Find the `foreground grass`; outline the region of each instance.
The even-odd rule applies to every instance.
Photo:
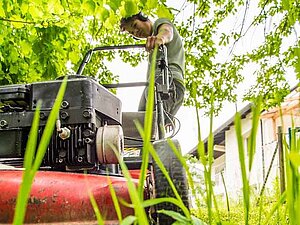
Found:
[[[55,102],[51,111],[48,119],[38,147],[37,147],[37,141],[38,133],[41,102],[38,102],[32,125],[30,132],[29,138],[27,144],[24,159],[24,168],[25,168],[22,181],[17,199],[16,206],[13,223],[15,225],[23,224],[24,219],[29,196],[32,184],[37,171],[38,171],[41,164],[54,129],[56,120],[58,115],[61,103],[66,89],[67,83],[66,77],[63,81],[56,98]],[[36,146],[38,151],[36,152]]]

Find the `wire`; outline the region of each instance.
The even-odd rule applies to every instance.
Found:
[[[164,113],[166,116],[170,121],[171,125],[173,129],[172,135],[168,137],[167,137],[163,139],[171,138],[175,137],[177,135],[181,128],[181,123],[179,119],[168,112],[164,109]],[[129,140],[140,142],[143,142],[143,139],[139,138],[130,137],[128,136],[124,136],[124,139]],[[169,115],[170,115],[174,118],[173,119],[177,121],[178,125],[177,127],[175,124]],[[154,139],[149,140],[152,142],[153,142],[157,141]]]
[[[168,115],[171,115],[173,117],[174,116],[169,113],[164,109],[164,113],[167,118],[170,122],[173,129],[173,134],[174,134],[176,126],[175,125],[173,121],[173,119],[170,119],[172,118]]]
[[[171,136],[167,137],[168,138],[172,138],[176,136],[180,130],[181,128],[181,123],[179,119],[168,112],[164,110],[165,115],[167,116],[171,123],[173,128],[173,132]],[[170,118],[169,114],[170,115],[178,122],[178,128],[176,131],[176,126],[172,119]],[[168,113],[169,115],[167,115]]]
[[[130,137],[128,136],[124,136],[124,139],[129,140],[143,142],[143,139],[139,138]],[[154,139],[149,140],[152,142],[153,142],[156,140]]]
[[[175,135],[170,138],[172,138],[177,135],[181,128],[181,124],[180,120],[176,117],[174,115],[174,119],[178,122],[178,128],[175,134],[173,134]]]

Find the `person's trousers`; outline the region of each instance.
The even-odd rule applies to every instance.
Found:
[[[180,82],[175,79],[174,79],[170,85],[171,92],[170,93],[170,97],[166,100],[163,101],[164,110],[168,113],[168,116],[173,117],[177,112],[183,103],[184,99],[185,88]],[[148,88],[147,86],[144,90],[139,103],[138,111],[145,111],[146,109],[146,105],[148,92]]]

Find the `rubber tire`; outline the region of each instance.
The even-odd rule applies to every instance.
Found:
[[[186,173],[182,165],[176,156],[166,140],[161,140],[153,143],[153,145],[159,157],[169,174],[180,196],[186,207],[189,207],[188,186],[186,175]],[[153,163],[153,169],[155,185],[155,192],[157,198],[164,197],[175,197],[175,196],[167,180],[162,172],[159,168],[155,161]],[[160,210],[162,209],[174,211],[182,213],[181,209],[171,203],[165,202],[156,206],[156,210]],[[156,215],[160,225],[171,225],[176,220],[166,215],[161,213]],[[180,145],[177,140],[173,140],[177,150],[181,152]]]

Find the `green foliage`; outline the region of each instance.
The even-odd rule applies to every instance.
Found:
[[[85,53],[89,49],[97,45],[117,45],[129,42],[129,38],[119,32],[119,28],[120,12],[127,16],[134,14],[141,8],[147,8],[148,12],[156,6],[157,1],[143,2],[132,0],[122,1],[118,0],[104,1],[87,0],[81,1],[50,0],[34,1],[26,1],[4,0],[0,4],[0,84],[25,83],[42,80],[49,80],[64,75],[68,72],[66,65],[67,62],[71,62],[73,71],[76,71]],[[109,54],[105,53],[98,53],[98,56],[84,72],[90,76],[96,77],[100,73],[101,82],[107,83],[118,80],[101,61],[114,58],[115,53],[113,52]],[[136,64],[140,61],[140,57],[136,57],[130,60]],[[166,8],[161,6],[161,11],[166,12]]]
[[[214,95],[214,110],[217,114],[222,107],[224,101],[234,102],[238,94],[241,98],[242,93],[235,93],[236,86],[243,81],[246,76],[253,76],[252,80],[256,79],[255,84],[251,87],[249,92],[245,93],[244,99],[251,101],[261,95],[267,104],[263,107],[269,107],[277,105],[281,102],[286,95],[289,88],[287,81],[294,74],[289,74],[288,68],[294,68],[299,79],[299,40],[297,32],[299,28],[300,9],[299,1],[243,1],[245,0],[237,1],[228,0],[220,1],[204,1],[196,2],[191,0],[186,2],[182,8],[192,8],[193,14],[188,18],[187,22],[178,23],[178,27],[185,42],[187,66],[186,71],[186,85],[188,89],[188,97],[186,101],[187,105],[194,105],[209,110],[209,104],[211,96]],[[241,53],[239,52],[235,53],[236,45],[242,42],[252,42],[247,40],[247,36],[251,36],[255,38],[260,35],[258,31],[252,34],[249,33],[260,29],[264,29],[265,33],[262,38],[261,44]],[[256,68],[252,75],[248,73],[244,68],[250,65]],[[270,31],[266,31],[266,25],[270,20],[272,23],[269,28]],[[250,9],[255,12],[253,16],[248,12]],[[224,26],[229,28],[224,32]],[[242,22],[238,21],[242,16]],[[238,24],[235,27],[231,24]]]
[[[288,218],[286,214],[286,207],[285,203],[281,202],[279,208],[277,207],[275,213],[272,213],[272,216],[268,218],[268,216],[273,209],[277,202],[277,198],[270,196],[265,196],[264,201],[262,205],[263,210],[262,213],[263,218],[261,219],[268,224],[288,224]],[[242,203],[236,203],[231,200],[232,205],[231,207],[230,214],[228,214],[227,208],[222,206],[222,200],[219,200],[220,207],[219,212],[220,220],[222,221],[221,224],[239,225],[245,224],[244,217],[243,213],[244,207]],[[259,214],[260,206],[253,204],[250,210],[248,224],[254,224],[252,225],[260,224],[264,224],[259,219]],[[209,222],[208,215],[205,210],[206,210],[205,205],[200,212],[193,211],[193,214],[200,218],[207,223]],[[212,216],[212,224],[217,224],[216,216]]]

